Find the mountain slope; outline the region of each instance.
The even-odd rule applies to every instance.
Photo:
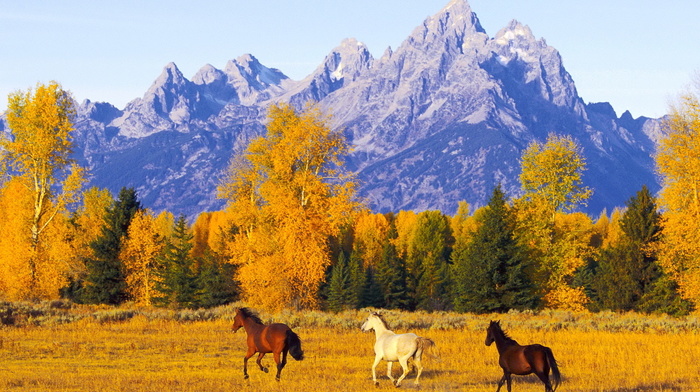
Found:
[[[594,213],[621,205],[645,183],[653,192],[660,187],[653,173],[652,155],[661,130],[657,120],[631,117],[627,111],[619,118],[608,103],[586,104],[579,95],[558,51],[536,37],[526,25],[514,20],[490,38],[466,0],[452,0],[446,7],[420,24],[395,51],[390,48],[379,58],[374,58],[363,44],[351,38],[340,43],[309,76],[299,81],[290,80],[281,71],[266,67],[250,54],[228,62],[223,70],[205,64],[189,81],[171,62],[144,95],[120,110],[106,103],[84,102],[77,110],[76,155],[93,173],[92,184],[118,191],[121,186],[134,186],[147,206],[193,216],[202,211],[220,208],[223,202],[216,199],[216,186],[232,155],[240,152],[251,138],[263,133],[268,105],[286,101],[301,109],[308,101],[317,102],[332,118],[332,128],[344,131],[353,147],[346,166],[358,173],[361,194],[375,211],[439,209],[452,214],[461,199],[475,205],[484,205],[494,186],[500,182],[511,197],[519,193],[519,156],[531,141],[543,141],[550,132],[571,135],[583,147],[589,168],[583,180],[595,191],[586,211]]]

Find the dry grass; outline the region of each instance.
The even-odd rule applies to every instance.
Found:
[[[290,359],[279,383],[275,381],[274,372],[262,373],[249,361],[250,380],[242,378],[242,359],[245,349],[245,335],[242,330],[235,334],[230,331],[230,322],[224,317],[208,321],[185,322],[168,319],[150,319],[140,314],[125,321],[103,323],[88,317],[69,323],[44,326],[4,327],[0,332],[0,390],[7,391],[253,391],[364,391],[372,388],[371,373],[373,334],[359,332],[363,311],[340,315],[344,327],[312,326],[295,314],[278,315],[282,319],[296,319],[295,331],[301,336],[307,359],[299,362]],[[683,391],[700,390],[697,360],[700,356],[700,335],[697,330],[681,330],[670,332],[609,331],[590,328],[584,319],[577,321],[581,328],[532,328],[548,319],[555,324],[555,314],[537,315],[502,315],[505,329],[520,343],[540,343],[551,347],[559,363],[564,379],[561,391]],[[421,335],[431,338],[437,343],[439,358],[426,358],[420,387],[413,386],[414,372],[405,380],[401,389],[435,391],[494,391],[501,374],[497,362],[496,347],[485,347],[483,330],[489,317],[473,317],[454,328],[411,329]],[[533,376],[515,377],[513,389],[518,392],[542,391],[544,386]],[[381,376],[379,390],[394,390],[385,375],[386,368],[383,362],[377,371]],[[410,314],[404,324],[419,323],[411,318],[426,316]],[[432,316],[450,320],[456,315],[442,314]],[[269,366],[273,365],[272,357],[263,360]],[[386,318],[398,320],[399,316],[391,314]],[[407,332],[398,326],[395,332]],[[318,314],[316,318],[333,316]]]

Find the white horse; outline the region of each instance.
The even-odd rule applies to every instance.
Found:
[[[401,382],[407,375],[409,371],[408,360],[412,357],[418,373],[414,384],[419,385],[419,379],[423,369],[421,362],[421,358],[423,351],[433,346],[434,342],[431,339],[420,337],[413,333],[396,334],[388,329],[385,321],[376,313],[371,313],[361,328],[364,331],[374,330],[376,337],[376,341],[374,346],[375,358],[372,368],[372,375],[375,385],[378,385],[376,374],[376,368],[383,358],[387,363],[387,375],[394,385],[399,388]],[[395,381],[392,375],[392,363],[398,361],[403,369],[403,374]]]

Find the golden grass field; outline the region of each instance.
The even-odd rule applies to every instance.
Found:
[[[243,380],[242,360],[246,347],[244,330],[232,334],[228,316],[206,321],[180,321],[164,318],[151,318],[138,314],[128,320],[103,322],[91,317],[68,323],[33,326],[5,326],[0,331],[0,391],[13,391],[340,391],[394,390],[386,375],[386,363],[379,365],[380,387],[375,389],[371,380],[374,334],[359,331],[367,311],[344,312],[336,326],[330,325],[334,316],[315,312],[304,314],[289,313],[273,316],[261,314],[263,320],[287,321],[301,337],[306,359],[300,362],[290,359],[279,383],[275,380],[271,355],[263,360],[272,370],[264,374],[254,365],[254,358],[249,361],[250,380]],[[394,331],[398,333],[411,331],[433,339],[437,345],[439,357],[424,357],[425,369],[419,387],[414,386],[415,371],[402,384],[401,389],[435,391],[494,391],[501,375],[496,348],[484,346],[485,331],[489,319],[500,318],[507,332],[521,344],[540,343],[552,348],[563,376],[560,391],[700,391],[700,330],[696,319],[676,321],[670,318],[648,316],[607,314],[601,317],[543,312],[539,314],[513,314],[464,317],[448,313],[388,314],[388,321],[406,318]],[[513,391],[544,391],[543,384],[534,376],[514,376]],[[404,328],[400,325],[430,324],[431,328]],[[308,319],[326,317],[315,325]],[[394,365],[394,371],[397,375],[401,368]]]

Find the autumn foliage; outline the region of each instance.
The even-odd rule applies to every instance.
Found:
[[[624,205],[602,213],[595,219],[579,211],[593,191],[584,185],[585,161],[583,151],[573,137],[551,134],[543,141],[532,141],[521,157],[521,194],[513,200],[497,185],[489,205],[473,208],[461,201],[453,217],[438,211],[404,211],[378,213],[367,210],[356,196],[357,180],[342,166],[349,147],[340,130],[331,130],[329,118],[312,105],[301,111],[285,104],[270,106],[266,134],[253,139],[243,153],[235,155],[217,191],[227,203],[223,210],[204,212],[195,217],[175,217],[169,212],[144,209],[134,188],[123,188],[115,200],[107,189],[83,188],[86,172],[71,160],[72,98],[54,82],[10,95],[7,117],[8,136],[1,141],[3,177],[0,186],[0,298],[9,300],[69,298],[75,302],[118,305],[128,301],[140,307],[161,306],[175,308],[213,307],[238,299],[262,309],[328,309],[336,312],[367,307],[412,310],[454,310],[479,313],[548,308],[578,311],[611,309],[686,314],[700,303],[700,101],[694,95],[685,96],[666,121],[667,136],[660,141],[656,160],[665,186],[657,201],[645,186]]]
[[[700,305],[700,99],[697,95],[686,94],[672,111],[666,122],[667,136],[660,140],[656,158],[658,170],[663,179],[663,189],[661,193],[660,202],[665,210],[662,220],[663,231],[662,235],[663,241],[659,244],[660,254],[660,263],[679,285],[682,295],[696,305]]]
[[[60,288],[66,284],[66,277],[72,258],[71,249],[63,235],[67,230],[67,207],[79,200],[84,171],[70,159],[73,104],[71,96],[54,81],[46,85],[40,84],[33,90],[11,93],[8,100],[7,122],[12,134],[0,140],[3,151],[2,164],[6,171],[6,180],[3,190],[3,198],[8,203],[3,226],[14,241],[10,242],[8,237],[3,238],[5,251],[9,251],[3,264],[11,268],[13,273],[0,277],[7,288],[8,297],[13,299],[34,298],[55,298]]]
[[[228,208],[232,213],[237,231],[230,246],[233,263],[239,265],[239,278],[244,297],[252,304],[268,308],[293,307],[317,307],[319,303],[318,291],[325,278],[326,270],[331,263],[329,244],[329,237],[339,234],[341,227],[349,222],[352,215],[359,207],[354,198],[355,183],[342,171],[342,158],[348,148],[341,133],[331,131],[318,110],[311,107],[299,113],[290,106],[271,106],[266,135],[252,141],[241,159],[235,160],[231,166],[229,179],[220,186],[220,195],[229,201]]]

